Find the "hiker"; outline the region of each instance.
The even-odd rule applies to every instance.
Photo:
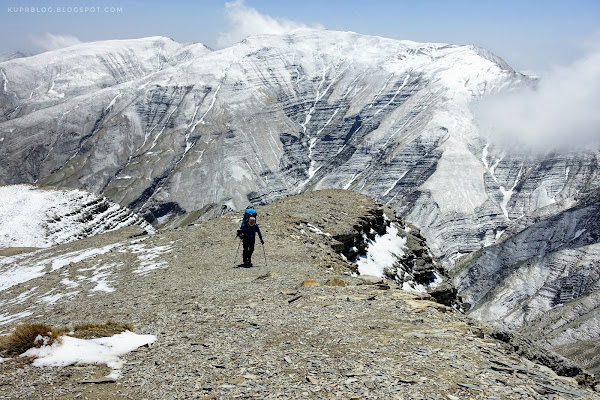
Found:
[[[243,266],[248,267],[252,267],[251,258],[254,250],[255,242],[255,234],[258,233],[261,242],[264,246],[264,241],[259,227],[256,221],[257,213],[253,208],[247,207],[244,213],[244,217],[240,228],[237,232],[237,236],[242,239],[243,245]]]

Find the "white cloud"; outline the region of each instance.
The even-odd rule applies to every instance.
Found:
[[[585,56],[568,66],[556,67],[550,71],[541,75],[536,89],[526,88],[510,93],[506,93],[486,98],[476,104],[474,108],[474,114],[481,129],[481,133],[495,143],[504,146],[545,152],[550,151],[580,149],[600,145],[600,79],[600,39],[599,35],[593,43],[586,43],[588,52]]]
[[[63,48],[82,43],[77,37],[70,35],[56,35],[49,33],[45,33],[45,35],[38,37],[33,37],[32,40],[34,44],[42,48],[47,51],[60,49]]]
[[[225,3],[225,10],[227,19],[231,28],[228,32],[221,33],[217,39],[217,45],[220,47],[225,47],[238,42],[251,35],[260,33],[275,34],[283,33],[305,28],[324,29],[322,25],[316,24],[311,26],[298,22],[283,18],[273,17],[262,14],[255,9],[246,5],[244,0],[236,0],[232,2]]]

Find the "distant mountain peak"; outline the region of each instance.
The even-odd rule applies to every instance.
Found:
[[[28,57],[32,55],[30,54],[18,51],[14,51],[16,52],[12,52],[0,54],[0,63],[8,61],[15,59]]]

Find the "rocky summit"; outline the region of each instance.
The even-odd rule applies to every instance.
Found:
[[[240,258],[236,236],[242,213],[230,213],[201,223],[150,234],[135,226],[66,244],[0,259],[4,287],[0,291],[0,326],[4,334],[19,322],[36,322],[58,327],[109,320],[132,325],[136,333],[156,335],[156,342],[124,355],[120,378],[105,378],[111,369],[104,365],[33,366],[30,359],[17,357],[0,362],[0,399],[391,399],[599,399],[593,379],[576,366],[517,335],[493,328],[463,315],[455,305],[440,304],[428,293],[404,290],[394,280],[355,275],[355,265],[347,261],[350,244],[359,255],[361,251],[358,241],[367,230],[384,229],[381,225],[398,224],[399,234],[407,239],[405,257],[420,259],[429,251],[418,244],[420,236],[385,207],[358,193],[336,190],[325,190],[281,200],[258,208],[258,221],[265,238],[264,248],[257,242],[252,268],[237,268]],[[402,276],[410,275],[417,263],[405,267]]]

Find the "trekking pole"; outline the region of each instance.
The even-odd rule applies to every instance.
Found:
[[[265,261],[265,267],[268,267],[267,262],[266,255],[264,247],[264,242],[261,242],[263,250],[263,253]]]
[[[241,238],[239,241],[238,248],[237,248],[235,257],[234,262],[234,267],[236,266],[237,254],[239,253],[239,249],[241,245]]]

